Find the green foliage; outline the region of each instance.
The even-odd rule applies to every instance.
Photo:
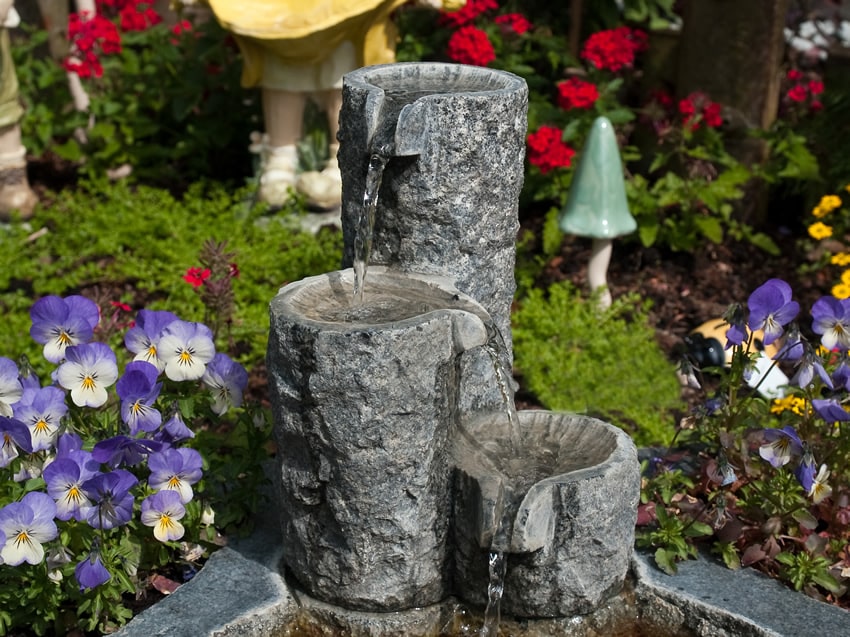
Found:
[[[258,92],[244,90],[239,83],[241,64],[236,46],[215,20],[200,21],[178,37],[162,22],[143,31],[122,32],[120,53],[100,56],[104,75],[81,80],[91,99],[88,113],[74,111],[61,63],[43,55],[47,35],[43,29],[29,31],[15,42],[13,50],[25,114],[22,124],[24,142],[30,153],[39,157],[49,150],[76,164],[84,174],[95,177],[125,164],[132,167],[134,177],[150,185],[178,186],[205,177],[237,182],[250,174],[249,133],[260,127],[260,102]]]
[[[194,183],[179,200],[163,189],[101,181],[82,182],[76,190],[57,193],[55,200],[41,207],[27,224],[13,223],[0,232],[0,305],[7,327],[0,332],[0,351],[25,353],[33,362],[40,358],[40,350],[28,335],[29,323],[28,310],[34,299],[49,294],[64,295],[82,293],[94,299],[111,315],[110,301],[120,301],[134,308],[165,309],[177,307],[188,317],[204,318],[202,298],[181,278],[188,268],[197,265],[198,253],[205,241],[227,242],[241,273],[233,282],[235,309],[229,334],[238,359],[250,368],[264,360],[268,326],[268,303],[284,283],[337,268],[341,260],[341,234],[326,230],[315,236],[298,230],[296,208],[272,216],[265,215],[263,206],[252,206],[247,188],[231,193],[219,184]]]
[[[665,572],[671,575],[677,572],[676,562],[692,557],[696,557],[697,549],[688,539],[712,534],[713,530],[710,526],[697,520],[668,514],[664,506],[656,505],[654,509],[657,524],[652,530],[637,535],[637,545],[641,547],[656,547],[655,558],[656,564]]]
[[[648,305],[634,295],[616,299],[609,309],[600,310],[595,298],[585,299],[570,283],[558,283],[550,287],[547,295],[538,289],[531,289],[514,314],[513,329],[516,364],[524,384],[547,408],[591,414],[624,428],[642,445],[668,442],[670,412],[679,404],[680,388],[673,369],[654,339],[654,332],[647,320]]]

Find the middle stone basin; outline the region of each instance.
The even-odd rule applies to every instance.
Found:
[[[312,277],[285,286],[272,302],[268,360],[270,395],[275,417],[285,565],[303,589],[318,599],[349,609],[391,611],[435,604],[450,595],[451,440],[457,425],[461,354],[489,341],[489,316],[481,306],[440,277],[403,273],[370,265],[361,304],[354,301],[352,269]]]

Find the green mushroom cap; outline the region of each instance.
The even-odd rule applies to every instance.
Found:
[[[598,117],[594,122],[579,160],[565,207],[561,212],[559,221],[560,227],[565,233],[598,239],[613,238],[636,231],[637,225],[628,208],[621,159],[613,126],[606,117]]]

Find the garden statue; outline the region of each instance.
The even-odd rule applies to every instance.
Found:
[[[11,54],[9,28],[15,27],[19,22],[19,17],[13,6],[13,0],[0,0],[0,219],[7,220],[15,210],[24,218],[30,217],[38,199],[29,185],[26,173],[26,151],[21,139],[20,121],[24,112],[18,96],[18,83]]]
[[[307,3],[296,0],[210,0],[210,6],[222,26],[233,33],[243,55],[243,87],[261,86],[266,133],[259,144],[261,158],[260,199],[273,205],[282,205],[289,197],[289,189],[294,188],[305,195],[310,205],[327,210],[340,206],[342,181],[336,156],[337,150],[338,117],[342,101],[342,75],[359,67],[394,62],[397,35],[390,14],[406,0],[325,0]],[[329,158],[323,170],[298,173],[297,143],[302,139],[303,114],[308,98],[314,98],[327,114],[330,140]],[[462,0],[442,0],[448,9],[463,6]],[[425,4],[435,8],[441,5],[440,0],[424,0]]]
[[[621,160],[613,126],[608,118],[600,117],[595,120],[586,142],[576,170],[565,207],[561,214],[560,227],[566,233],[593,238],[592,254],[588,268],[588,279],[591,290],[601,289],[600,305],[605,309],[611,305],[611,296],[607,288],[607,271],[612,251],[612,238],[632,233],[638,225],[628,210]]]

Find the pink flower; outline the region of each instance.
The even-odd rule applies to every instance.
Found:
[[[541,173],[545,174],[556,168],[570,167],[575,151],[562,141],[562,131],[556,127],[548,126],[541,126],[536,132],[528,135],[527,141],[529,150],[528,155],[529,163],[539,168]]]
[[[448,41],[447,54],[450,59],[457,63],[481,66],[485,66],[495,59],[495,52],[492,45],[484,31],[473,26],[464,26],[454,33]]]
[[[557,84],[559,93],[557,102],[559,107],[566,110],[577,109],[588,109],[592,107],[599,97],[599,93],[595,84],[588,82],[576,77],[573,77]]]

